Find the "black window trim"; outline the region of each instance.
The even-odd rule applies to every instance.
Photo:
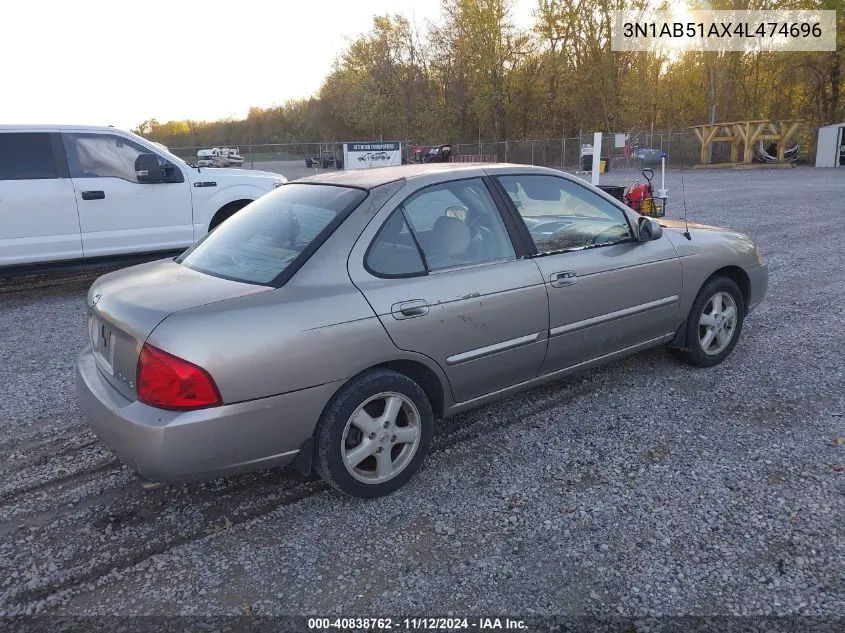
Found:
[[[531,258],[538,253],[536,246],[521,216],[502,185],[495,177],[487,175],[484,179],[503,217],[507,228],[511,234],[518,259]]]
[[[525,256],[531,258],[536,258],[595,249],[605,247],[615,246],[628,243],[637,242],[627,213],[617,201],[608,200],[597,194],[584,184],[555,174],[522,172],[521,173],[497,172],[491,178],[504,203],[517,222],[521,230],[530,242],[531,253]],[[615,207],[619,210],[625,220],[630,235],[629,239],[603,244],[599,244],[581,247],[542,252],[539,251],[522,217],[513,201],[498,178],[503,177],[520,177],[522,176],[540,176],[552,178],[568,182],[589,192]]]
[[[368,199],[371,190],[365,187],[323,182],[301,182],[294,181],[282,184],[267,196],[289,185],[325,186],[362,191],[365,195],[360,201],[337,213],[336,217],[323,228],[306,248],[301,251],[281,273],[267,283],[251,282],[221,274],[208,272],[185,265],[185,267],[207,275],[246,284],[270,287],[277,289],[283,287],[310,259],[334,233],[348,217]],[[198,241],[172,260],[181,265],[185,257],[195,248],[203,242],[214,231],[210,231]],[[213,230],[218,229],[221,224]]]
[[[420,277],[441,272],[431,270],[412,223],[407,217],[405,204],[409,199],[430,188],[448,185],[452,183],[473,180],[480,180],[485,186],[495,206],[499,213],[515,254],[515,260],[507,259],[502,259],[455,266],[441,270],[445,271],[462,270],[472,266],[487,264],[505,263],[525,258],[529,255],[525,252],[524,237],[519,234],[519,226],[510,215],[510,210],[500,198],[501,196],[496,189],[496,183],[491,183],[491,176],[480,176],[476,175],[459,178],[444,180],[421,187],[408,194],[391,212],[379,228],[365,251],[363,258],[363,266],[366,272],[377,278],[386,279],[396,279]],[[426,270],[420,272],[391,274],[374,272],[370,267],[368,261],[371,250],[380,236],[383,229],[396,212],[401,212],[404,220],[410,231],[424,266]]]
[[[53,153],[55,163],[59,178],[68,179],[70,178],[69,167],[65,151],[60,132],[50,132],[50,141]]]

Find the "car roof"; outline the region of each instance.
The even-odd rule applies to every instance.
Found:
[[[526,173],[553,173],[561,176],[562,172],[548,168],[526,165],[503,163],[431,163],[419,165],[408,165],[335,171],[306,177],[293,181],[299,183],[321,183],[371,189],[387,183],[403,179],[409,181],[428,179],[441,175],[444,180],[484,176],[489,173],[504,171]]]
[[[86,130],[98,130],[109,129],[123,131],[113,126],[108,126],[104,125],[100,126],[84,125],[60,124],[0,124],[0,131],[18,131],[22,130],[37,131],[57,131],[63,129]]]

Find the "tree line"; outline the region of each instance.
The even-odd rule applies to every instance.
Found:
[[[613,52],[610,45],[612,11],[646,6],[647,0],[537,0],[531,28],[519,28],[513,23],[511,0],[443,0],[440,21],[419,26],[400,14],[373,17],[372,29],[353,40],[340,55],[315,96],[267,108],[252,107],[244,120],[144,122],[134,131],[171,147],[343,140],[411,140],[422,143],[489,141],[551,138],[578,135],[579,131],[684,130],[690,125],[708,122],[714,107],[717,121],[805,118],[808,127],[845,120],[842,69],[845,56],[845,0],[712,0],[709,9],[832,9],[837,11],[837,47],[835,52],[744,53],[740,52]]]

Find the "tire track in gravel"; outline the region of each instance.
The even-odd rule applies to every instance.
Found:
[[[26,468],[36,465],[41,464],[79,452],[91,447],[99,445],[99,440],[90,433],[90,438],[80,443],[73,443],[67,440],[77,439],[79,435],[78,429],[71,433],[63,434],[57,437],[35,440],[29,440],[17,445],[10,447],[5,451],[0,452],[0,475],[5,477],[9,474],[21,473]],[[3,491],[0,487],[0,502],[2,499]],[[26,470],[27,475],[32,471]]]
[[[74,552],[85,560],[63,562],[60,567],[65,573],[58,578],[40,574],[42,582],[22,588],[11,587],[6,597],[8,609],[35,603],[53,595],[96,583],[106,575],[127,570],[155,556],[230,528],[251,521],[329,489],[325,483],[312,477],[306,479],[289,469],[276,469],[214,482],[144,492],[132,481],[96,496],[82,499],[67,513],[50,506],[40,513],[47,519],[62,524],[69,518],[68,527],[79,529],[80,519],[76,514],[84,512],[88,530],[107,534],[124,533],[133,541],[117,549],[109,538],[105,553],[123,550],[123,554],[90,563],[91,555],[87,550]],[[582,377],[574,381],[565,381],[533,391],[534,398],[526,403],[524,393],[497,402],[496,408],[516,407],[506,420],[489,415],[491,404],[437,424],[432,452],[438,452],[475,439],[493,430],[511,426],[593,391],[596,387]],[[175,534],[167,529],[156,529],[161,523],[157,508],[167,514],[178,515],[178,523],[198,514],[187,530]],[[35,517],[25,521],[27,528],[41,527],[45,522]],[[4,527],[0,522],[0,534],[15,531]],[[175,504],[166,498],[176,492]],[[233,505],[226,505],[227,500],[234,501]],[[56,532],[54,523],[49,531]]]
[[[42,493],[57,486],[63,486],[81,479],[97,475],[102,472],[112,469],[121,464],[117,458],[110,458],[97,463],[93,466],[89,466],[78,472],[69,473],[46,481],[36,482],[7,490],[0,491],[0,503],[6,504],[15,499],[23,495],[37,492]]]

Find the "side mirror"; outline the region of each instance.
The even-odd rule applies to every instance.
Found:
[[[139,183],[157,183],[164,182],[166,174],[164,168],[160,163],[158,156],[152,153],[143,153],[138,155],[135,161],[135,167],[136,177]]]
[[[662,235],[662,227],[655,219],[641,215],[638,219],[638,241],[644,242],[659,239]]]

